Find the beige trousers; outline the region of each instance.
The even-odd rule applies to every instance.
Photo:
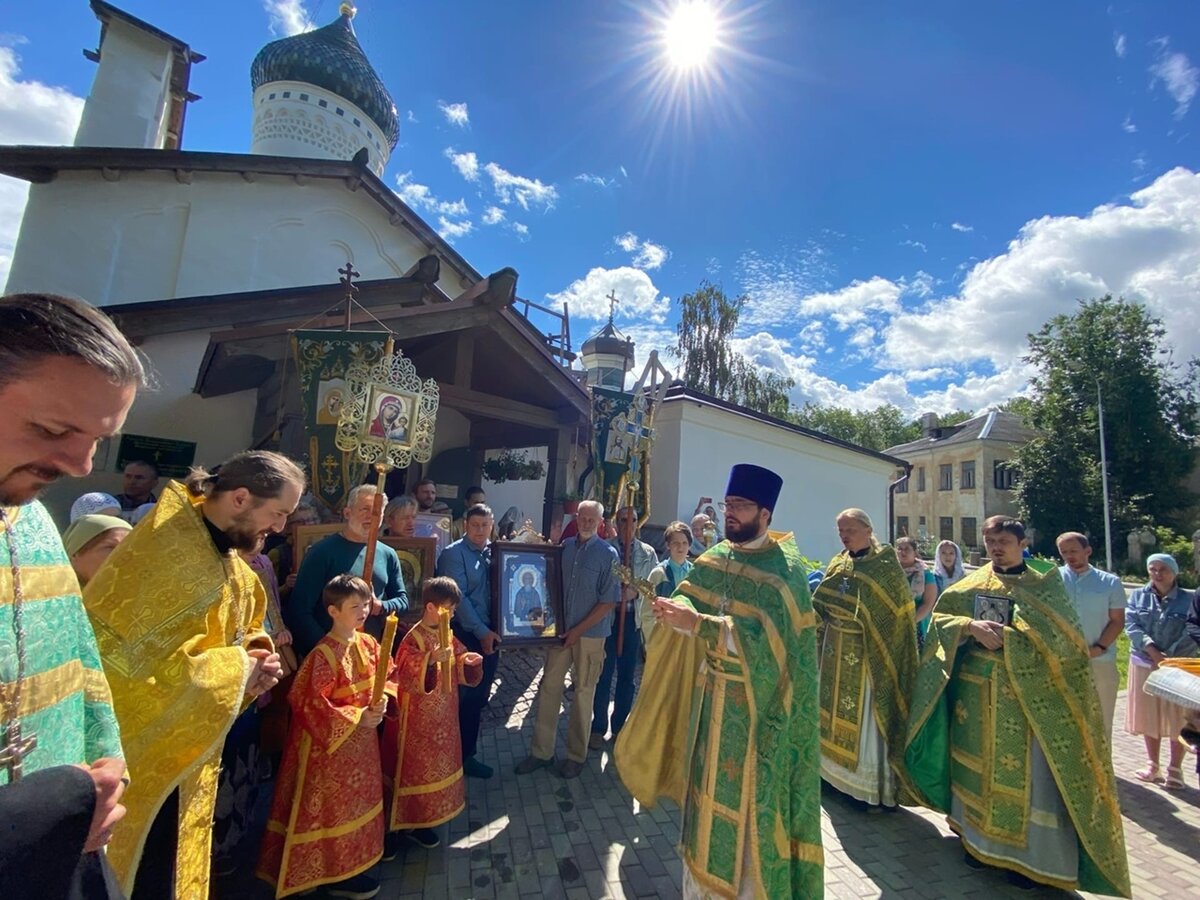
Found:
[[[557,725],[562,703],[566,674],[570,670],[575,690],[575,695],[569,715],[567,739],[567,759],[582,763],[586,760],[595,689],[604,664],[605,654],[605,639],[583,637],[568,649],[557,647],[548,650],[543,673],[538,692],[538,704],[531,755],[544,760],[554,758]]]
[[[1115,706],[1118,690],[1118,673],[1115,660],[1091,659],[1091,670],[1099,698],[1103,716],[1106,735],[1111,738]]]

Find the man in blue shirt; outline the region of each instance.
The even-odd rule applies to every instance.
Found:
[[[564,543],[561,564],[563,588],[562,646],[548,650],[542,678],[539,686],[537,718],[529,756],[515,767],[517,774],[527,774],[553,764],[557,727],[566,675],[570,669],[575,692],[568,725],[567,754],[558,771],[563,778],[577,778],[586,759],[596,685],[603,668],[605,641],[612,628],[612,611],[619,600],[620,583],[611,570],[618,559],[615,549],[596,535],[604,514],[603,506],[594,500],[580,503],[576,517],[577,535]]]
[[[344,511],[345,523],[341,532],[324,538],[309,549],[303,559],[290,597],[283,610],[285,623],[292,634],[295,648],[302,655],[308,654],[333,626],[322,599],[323,588],[335,575],[350,574],[361,577],[365,563],[366,543],[374,510],[376,486],[364,483],[350,491]],[[384,620],[388,614],[407,611],[408,603],[399,558],[393,549],[377,540],[371,580],[375,595],[364,630],[378,639],[382,637]]]
[[[1065,564],[1060,570],[1066,590],[1076,609],[1089,650],[1092,674],[1100,700],[1106,730],[1110,738],[1118,687],[1115,641],[1123,629],[1126,593],[1118,577],[1095,568],[1089,562],[1092,551],[1088,538],[1078,531],[1060,534],[1056,541],[1058,551]]]
[[[481,713],[487,705],[499,658],[498,648],[500,637],[491,625],[491,574],[490,541],[495,519],[490,508],[482,503],[477,503],[466,510],[464,524],[465,536],[449,545],[441,554],[437,563],[437,575],[453,578],[462,593],[462,600],[457,607],[452,625],[455,634],[470,651],[481,653],[483,657],[483,674],[481,682],[475,687],[459,687],[459,718],[462,746],[464,774],[469,777],[491,778],[493,769],[476,759]]]

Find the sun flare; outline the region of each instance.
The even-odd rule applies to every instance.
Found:
[[[683,70],[701,68],[708,63],[719,43],[720,22],[717,13],[711,5],[703,0],[682,0],[668,15],[664,24],[663,41],[666,58],[675,68]]]

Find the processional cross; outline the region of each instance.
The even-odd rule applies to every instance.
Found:
[[[339,281],[346,286],[345,301],[345,319],[344,330],[349,331],[352,325],[352,309],[354,302],[354,296],[358,291],[357,286],[353,284],[353,278],[361,277],[359,272],[355,271],[352,263],[349,259],[345,267],[336,269],[340,276]]]
[[[606,299],[610,301],[610,316],[609,323],[612,324],[614,320],[615,312],[615,308],[620,302],[615,293],[615,289],[612,289]]]
[[[37,746],[37,737],[35,732],[23,738],[21,734],[21,725],[19,720],[15,720],[5,727],[3,731],[3,744],[0,748],[0,768],[7,770],[10,784],[22,778],[23,770],[23,761]]]

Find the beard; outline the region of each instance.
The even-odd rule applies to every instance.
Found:
[[[245,511],[234,518],[233,523],[223,532],[230,541],[235,551],[252,551],[257,548],[259,540],[267,533],[255,528],[252,522],[252,515],[250,511]]]
[[[30,464],[11,470],[0,482],[0,506],[19,506],[35,500],[45,487],[61,478],[65,473],[56,469]]]
[[[734,519],[726,519],[725,526],[725,537],[733,543],[744,543],[758,537],[760,533],[757,519],[747,524]]]

